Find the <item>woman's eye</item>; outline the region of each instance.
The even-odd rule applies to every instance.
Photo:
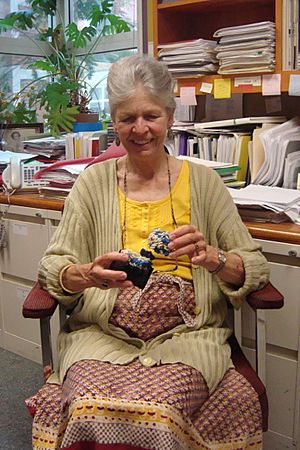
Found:
[[[147,120],[152,121],[157,119],[159,117],[156,115],[149,115],[144,118]]]

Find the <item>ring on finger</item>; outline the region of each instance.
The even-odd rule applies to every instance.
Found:
[[[105,289],[103,290],[109,289],[109,280],[105,279],[104,279],[101,285],[101,289]]]

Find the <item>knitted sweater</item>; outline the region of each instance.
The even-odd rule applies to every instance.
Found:
[[[147,342],[128,335],[124,330],[109,323],[110,318],[119,289],[102,290],[98,288],[88,288],[82,293],[71,295],[63,291],[59,282],[59,276],[63,267],[72,263],[87,263],[92,261],[95,257],[121,248],[121,232],[116,173],[116,159],[90,166],[80,175],[66,200],[62,219],[40,264],[39,273],[39,281],[50,294],[65,306],[76,305],[58,337],[59,369],[47,381],[62,383],[67,370],[74,363],[83,359],[96,359],[117,364],[126,364],[136,358],[146,366],[179,362],[189,365],[200,371],[207,382],[208,388],[212,392],[232,363],[230,357],[230,348],[226,340],[232,332],[223,324],[227,313],[226,296],[236,309],[240,307],[246,294],[261,287],[267,282],[269,274],[267,262],[242,222],[235,206],[219,175],[212,170],[201,165],[190,163],[191,221],[204,235],[206,242],[214,247],[238,254],[243,260],[245,271],[245,281],[242,287],[237,288],[224,282],[201,267],[192,270],[196,305],[196,325],[191,328],[183,323]]]

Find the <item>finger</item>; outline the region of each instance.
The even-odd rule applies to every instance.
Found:
[[[183,225],[175,229],[174,231],[170,232],[170,236],[171,240],[173,240],[182,236],[192,233],[192,234],[196,232],[194,231],[197,231],[196,227],[190,224],[186,224],[188,225]]]
[[[117,271],[108,269],[104,269],[100,266],[94,266],[90,272],[90,275],[93,281],[98,285],[102,283],[104,281],[105,284],[113,285],[114,287],[119,283],[121,283],[127,280],[127,273],[124,271]]]
[[[94,261],[93,265],[99,265],[105,268],[108,268],[113,261],[124,261],[124,262],[128,261],[128,254],[123,252],[111,252],[106,254],[96,257]]]
[[[176,251],[180,251],[180,255],[185,253],[189,255],[193,254],[195,251],[195,245],[197,242],[197,246],[198,252],[205,244],[204,238],[202,233],[198,231],[195,231],[197,232],[185,234],[171,241],[168,247],[172,253],[172,254]]]

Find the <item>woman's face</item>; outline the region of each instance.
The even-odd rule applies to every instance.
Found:
[[[163,149],[164,142],[167,130],[173,124],[173,115],[167,112],[165,108],[158,102],[148,95],[143,88],[138,87],[133,97],[119,105],[116,111],[114,124],[114,128],[128,153],[144,152],[148,153]]]

